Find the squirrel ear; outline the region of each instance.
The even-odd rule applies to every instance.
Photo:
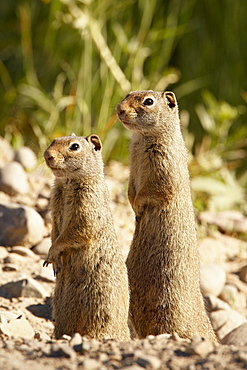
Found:
[[[91,136],[87,136],[86,139],[88,142],[93,144],[95,152],[96,151],[101,150],[102,146],[102,145],[101,141],[98,135],[89,135]]]
[[[176,98],[174,93],[172,92],[164,92],[164,97],[166,98],[168,106],[171,108],[174,108],[177,104]]]

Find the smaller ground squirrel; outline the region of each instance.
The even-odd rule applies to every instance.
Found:
[[[54,296],[52,301],[54,322],[54,336],[59,339],[63,334],[71,335],[76,332],[95,338],[113,338],[117,340],[126,340],[130,339],[128,324],[129,296],[127,270],[119,248],[109,204],[109,195],[104,177],[100,138],[96,135],[81,138],[71,133],[71,136],[55,138],[44,154],[46,163],[56,177],[50,201],[52,220],[52,244],[45,262],[44,267],[52,262],[56,277]]]
[[[131,205],[136,215],[136,228],[127,261],[130,289],[130,317],[137,334],[141,338],[151,334],[156,335],[163,333],[175,333],[184,338],[190,338],[194,335],[198,335],[216,342],[216,337],[206,313],[199,283],[199,259],[197,235],[194,212],[191,198],[190,181],[188,169],[187,152],[181,131],[177,102],[175,96],[172,92],[158,92],[150,91],[135,91],[128,94],[122,102],[117,105],[116,110],[119,119],[127,129],[133,132],[130,148],[130,174],[128,194]]]

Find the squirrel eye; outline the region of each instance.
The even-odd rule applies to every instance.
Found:
[[[68,148],[73,151],[77,151],[80,147],[81,146],[77,143],[74,143]]]
[[[143,103],[144,105],[148,105],[149,106],[153,105],[154,101],[154,100],[150,98],[146,98]]]

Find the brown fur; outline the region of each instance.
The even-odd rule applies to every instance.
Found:
[[[131,295],[130,300],[130,317],[138,336],[142,338],[150,334],[157,335],[163,333],[176,333],[183,338],[190,338],[194,335],[198,335],[217,341],[206,313],[199,283],[199,268],[198,245],[194,212],[191,198],[190,181],[187,160],[187,150],[181,133],[177,102],[173,92],[136,91],[130,93],[116,108],[118,117],[125,127],[133,132],[130,149],[130,174],[128,194],[130,202],[136,215],[136,227],[127,262]]]
[[[115,232],[109,204],[109,194],[104,178],[100,139],[95,134],[88,137],[78,137],[73,134],[71,136],[56,138],[45,152],[44,156],[47,164],[56,177],[51,199],[51,208],[53,224],[52,233],[52,245],[44,265],[52,263],[57,276],[53,300],[53,314],[55,321],[54,333],[56,338],[60,338],[64,334],[71,335],[76,332],[95,338],[114,338],[118,340],[126,340],[130,338],[127,324],[129,304],[129,296],[127,276],[127,270],[120,252]]]

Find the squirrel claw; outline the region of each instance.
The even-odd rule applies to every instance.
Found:
[[[49,263],[46,259],[43,264],[43,267],[48,267],[48,266],[50,262]]]

